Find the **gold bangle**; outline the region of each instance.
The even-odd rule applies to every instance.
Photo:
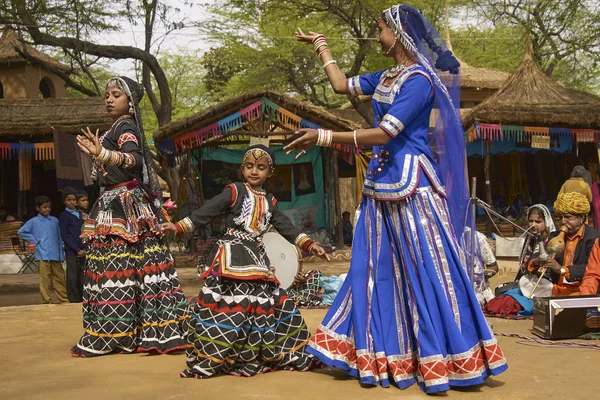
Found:
[[[325,71],[325,68],[331,64],[337,64],[337,63],[334,59],[328,61],[323,64],[323,68]]]

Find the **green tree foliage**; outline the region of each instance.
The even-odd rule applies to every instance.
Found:
[[[334,94],[311,47],[297,42],[293,36],[297,26],[306,31],[323,32],[329,39],[329,45],[339,66],[348,76],[389,67],[391,61],[383,57],[376,41],[377,19],[385,9],[398,1],[339,0],[220,0],[209,10],[213,16],[201,29],[202,33],[218,44],[205,55],[203,62],[206,69],[204,83],[213,101],[252,90],[269,89],[299,95],[315,104],[327,107],[336,107],[347,100]],[[419,8],[435,25],[442,26],[445,14],[445,0],[440,0],[408,1]],[[451,1],[452,5],[463,4],[458,1]]]
[[[451,37],[451,43],[454,51],[457,56],[470,65],[493,70],[497,70],[511,72],[517,67],[521,60],[524,48],[523,43],[523,30],[517,27],[500,24],[494,27],[477,28],[473,26],[452,30]]]
[[[522,32],[529,31],[536,59],[544,69],[548,75],[568,86],[590,91],[597,91],[600,84],[598,77],[600,73],[600,8],[597,0],[489,0],[472,0],[469,5],[481,19],[490,23],[494,26],[511,26]]]
[[[173,120],[178,120],[189,116],[199,111],[209,105],[210,101],[207,96],[203,81],[204,71],[201,57],[194,51],[184,48],[179,48],[172,52],[166,53],[157,60],[164,70],[172,93]],[[152,134],[159,128],[158,121],[155,115],[152,111],[152,107],[147,96],[144,96],[141,106],[144,118],[143,123],[148,141],[152,141]]]

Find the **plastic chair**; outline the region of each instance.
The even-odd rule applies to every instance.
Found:
[[[19,258],[23,264],[18,273],[24,273],[28,270],[34,273],[38,272],[37,271],[37,267],[35,261],[35,253],[27,250],[25,242],[21,238],[17,236],[12,236],[11,239],[12,246],[15,253]]]

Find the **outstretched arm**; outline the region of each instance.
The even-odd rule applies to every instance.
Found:
[[[164,233],[168,233],[180,235],[193,232],[198,227],[207,225],[209,223],[215,218],[223,214],[235,201],[236,192],[234,194],[235,186],[233,185],[228,185],[223,191],[222,193],[214,197],[208,201],[201,207],[197,209],[189,216],[175,223],[163,223],[160,230]]]
[[[328,78],[335,93],[340,94],[347,94],[348,90],[346,84],[346,75],[341,71],[333,57],[331,52],[327,45],[327,41],[324,35],[313,32],[309,32],[306,34],[298,27],[295,34],[297,39],[302,42],[313,45],[314,50],[319,57]]]

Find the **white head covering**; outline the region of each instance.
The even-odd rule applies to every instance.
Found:
[[[556,228],[550,212],[548,208],[545,205],[541,204],[535,204],[530,207],[528,211],[528,217],[533,210],[537,210],[537,211],[541,212],[542,215],[545,221],[546,229],[549,235],[550,234],[555,231],[556,231]]]

